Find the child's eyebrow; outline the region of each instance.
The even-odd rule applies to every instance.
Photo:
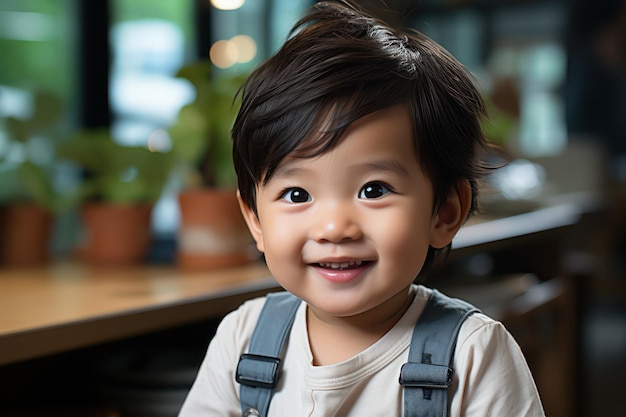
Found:
[[[384,159],[382,160],[371,161],[364,164],[364,167],[370,170],[388,172],[390,172],[405,176],[409,175],[409,173],[405,166],[398,161],[394,159]]]
[[[306,170],[302,168],[298,167],[290,166],[280,166],[273,172],[272,178],[277,179],[286,178],[300,175],[305,175]]]
[[[405,166],[395,159],[379,159],[381,160],[370,161],[356,165],[358,169],[366,171],[389,172],[408,177],[409,173]],[[271,178],[278,179],[287,178],[295,176],[306,176],[307,172],[305,168],[293,166],[282,166],[275,170]]]

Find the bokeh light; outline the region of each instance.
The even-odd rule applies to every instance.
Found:
[[[251,61],[256,56],[257,50],[256,42],[250,36],[244,35],[236,35],[231,40],[235,45],[237,49],[237,63],[245,63]]]
[[[229,40],[219,40],[212,45],[209,52],[210,58],[214,65],[220,68],[227,68],[233,65],[237,62],[237,48],[235,44]]]
[[[245,2],[245,0],[211,0],[211,4],[216,8],[222,10],[235,10],[241,7],[242,7]]]
[[[227,68],[238,63],[245,63],[251,61],[257,55],[257,47],[254,39],[246,35],[237,35],[229,40],[219,40],[212,45],[209,52],[210,58],[214,65],[220,68]]]

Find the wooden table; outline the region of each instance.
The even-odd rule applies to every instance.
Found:
[[[118,270],[92,268],[82,265],[60,263],[41,269],[0,270],[0,365],[11,363],[180,325],[210,317],[217,317],[233,309],[245,300],[279,288],[264,265],[257,264],[209,272],[184,272],[170,266],[143,266]]]
[[[40,269],[0,270],[0,365],[8,364],[138,335],[156,330],[170,328],[205,319],[218,317],[233,309],[245,300],[280,288],[263,265],[257,264],[208,272],[183,272],[172,266],[145,266],[123,269],[100,269],[69,263],[61,263]],[[453,256],[508,245],[542,236],[576,224],[581,216],[579,205],[560,204],[555,206],[520,215],[494,220],[484,219],[474,220],[464,227],[453,242]]]

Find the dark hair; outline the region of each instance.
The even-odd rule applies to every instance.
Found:
[[[481,120],[485,113],[484,102],[464,67],[442,47],[417,31],[398,31],[349,2],[319,2],[294,26],[288,39],[278,52],[255,70],[240,89],[241,106],[232,131],[234,162],[238,177],[238,186],[243,200],[251,209],[256,210],[256,186],[268,182],[277,167],[287,155],[306,157],[322,154],[337,145],[346,129],[355,121],[371,113],[403,102],[413,122],[416,157],[434,186],[434,211],[455,191],[460,179],[469,179],[473,194],[470,214],[476,209],[477,182],[486,172],[486,166],[480,162],[480,150],[486,150],[488,145],[481,128]]]

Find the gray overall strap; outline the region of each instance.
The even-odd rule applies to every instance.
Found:
[[[291,328],[299,305],[301,300],[286,292],[268,294],[268,295],[252,335],[248,353],[241,355],[236,374],[236,380],[240,384],[240,399],[243,416],[267,416],[271,398],[279,376],[282,348]]]
[[[413,331],[408,361],[401,367],[400,382],[404,388],[404,417],[446,417],[448,409],[447,398],[447,389],[452,383],[453,372],[451,364],[458,332],[464,320],[470,315],[478,311],[475,307],[463,301],[445,296],[434,289],[432,294]]]

